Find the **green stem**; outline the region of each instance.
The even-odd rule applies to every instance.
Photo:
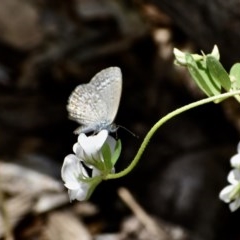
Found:
[[[131,172],[138,162],[142,155],[150,140],[155,133],[158,129],[161,126],[166,122],[172,118],[186,111],[196,107],[202,105],[212,102],[216,100],[224,99],[224,100],[229,97],[231,97],[235,95],[240,94],[240,90],[236,91],[225,93],[219,95],[206,98],[186,105],[173,111],[166,115],[157,122],[150,130],[147,134],[142,143],[135,157],[131,163],[125,169],[120,172],[113,174],[108,174],[105,179],[114,179],[122,177],[126,175],[130,172]]]

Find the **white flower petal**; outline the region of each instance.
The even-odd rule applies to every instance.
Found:
[[[81,146],[83,150],[88,156],[95,155],[102,147],[106,140],[108,136],[108,131],[106,130],[102,130],[96,135],[87,137],[85,134],[81,133],[78,138],[78,141]]]
[[[66,156],[62,167],[62,178],[65,183],[64,185],[70,190],[68,191],[69,195],[70,201],[76,199],[81,201],[86,199],[89,190],[91,185],[88,183],[81,181],[81,178],[85,178],[89,176],[88,175],[85,169],[82,164],[76,156],[72,154]]]
[[[109,135],[108,136],[108,131],[105,129],[101,130],[96,136],[95,140],[95,144],[97,149],[101,149],[102,147]]]
[[[73,152],[76,153],[78,146],[79,145],[78,142],[74,144],[73,147]]]
[[[227,178],[228,182],[234,185],[238,184],[239,180],[237,179],[240,178],[240,171],[237,169],[233,169],[235,170],[231,170],[230,173],[229,173]]]
[[[75,190],[79,188],[79,183],[76,179],[76,181],[71,181],[67,182],[64,184],[66,188],[70,189],[71,190]]]
[[[110,136],[108,136],[106,142],[109,146],[111,151],[111,154],[113,154],[116,146],[117,141],[112,137]]]
[[[229,172],[227,179],[228,181],[231,185],[226,186],[220,193],[219,196],[220,199],[227,203],[231,203],[229,205],[229,207],[232,212],[236,210],[240,207],[240,142],[239,142],[237,147],[237,151],[238,153],[231,157],[230,161],[231,163],[231,165],[234,169]]]
[[[240,198],[237,198],[236,200],[229,204],[229,207],[232,212],[237,210],[240,206]]]
[[[236,181],[240,182],[240,170],[239,169],[235,169],[233,170],[235,178]]]
[[[76,176],[77,178],[79,174],[82,174],[81,168],[80,167],[78,163],[79,163],[79,161],[77,157],[74,154],[70,154],[65,157],[63,165],[61,171],[61,175],[64,182],[71,181],[76,181]]]
[[[80,146],[83,150],[85,153],[86,151],[86,153],[95,151],[95,145],[94,147],[91,141],[91,137],[87,137],[84,133],[81,133],[78,138],[78,142]]]
[[[86,199],[89,187],[88,188],[84,187],[86,188],[79,188],[76,190],[70,190],[68,191],[70,200],[71,201],[75,200],[75,199],[79,201],[82,201]]]
[[[73,151],[81,161],[82,160],[84,159],[84,152],[80,144],[78,142],[74,144],[73,147]]]
[[[76,153],[79,147],[80,148],[81,148],[80,144],[78,142],[74,144],[73,147],[73,152]]]
[[[222,190],[219,195],[219,198],[223,201],[227,203],[229,203],[231,201],[230,196],[231,192],[234,190],[234,186],[233,185],[229,185],[224,188]]]
[[[85,133],[80,133],[78,137],[78,144],[81,140],[82,139],[83,141],[88,138]]]
[[[235,154],[237,155],[232,156],[230,160],[231,164],[232,167],[240,169],[240,154]]]

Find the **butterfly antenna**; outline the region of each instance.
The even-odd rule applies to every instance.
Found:
[[[133,136],[137,138],[139,138],[139,136],[135,134],[131,131],[125,127],[120,125],[117,125],[118,128],[121,128],[125,130]]]

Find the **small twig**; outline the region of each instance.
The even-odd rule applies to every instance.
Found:
[[[133,197],[129,191],[125,188],[121,188],[118,190],[118,194],[120,197],[132,211],[140,222],[146,227],[146,229],[158,239],[165,240],[169,240],[171,239],[169,235],[162,229],[156,224],[156,223],[144,210],[137,202]]]

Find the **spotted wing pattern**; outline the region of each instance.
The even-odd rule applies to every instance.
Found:
[[[122,86],[122,76],[120,68],[116,67],[112,67],[105,69],[96,74],[88,84],[82,84],[76,87],[70,96],[68,102],[67,109],[69,113],[70,118],[76,121],[82,125],[76,132],[79,133],[81,132],[98,131],[111,125],[114,120],[117,113],[118,108],[121,96]]]
[[[120,68],[116,67],[111,67],[104,70],[103,70],[94,76],[91,81],[90,84],[94,86],[97,92],[101,97],[101,99],[105,102],[107,114],[105,116],[104,114],[105,120],[106,120],[112,123],[114,120],[116,116],[118,109],[120,101],[122,89],[122,76]]]

